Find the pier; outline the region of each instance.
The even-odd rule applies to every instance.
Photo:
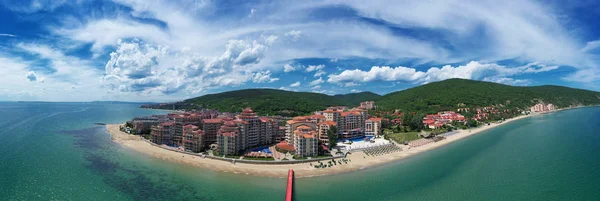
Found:
[[[293,190],[294,176],[294,172],[291,168],[288,172],[287,190],[286,191],[286,201],[292,201],[293,195]]]

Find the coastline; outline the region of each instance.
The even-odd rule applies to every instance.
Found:
[[[457,130],[458,133],[438,142],[430,143],[422,146],[409,148],[407,145],[399,145],[404,151],[374,157],[365,155],[362,151],[353,152],[346,157],[352,161],[347,164],[334,166],[329,168],[319,169],[312,167],[309,162],[297,164],[250,164],[240,163],[232,164],[231,162],[223,161],[180,153],[156,147],[136,136],[127,134],[119,130],[119,124],[107,124],[106,128],[113,141],[130,149],[167,161],[176,162],[208,169],[215,171],[269,177],[286,178],[289,169],[293,169],[298,178],[320,176],[350,172],[398,161],[420,153],[426,152],[469,137],[504,124],[529,117],[570,109],[581,108],[579,107],[565,108],[547,112],[523,115],[508,119],[501,123],[493,123],[472,129],[462,130]]]

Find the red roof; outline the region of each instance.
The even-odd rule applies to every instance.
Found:
[[[231,121],[226,121],[225,124],[226,126],[233,127],[237,126],[235,122]]]
[[[220,135],[227,137],[237,136],[237,133],[233,132],[222,132],[224,133],[220,133]]]
[[[325,124],[331,126],[335,126],[338,124],[336,122],[329,120],[321,123],[320,122],[320,126],[322,124]]]
[[[435,120],[431,119],[426,119],[428,120],[423,120],[423,123],[426,124],[430,124],[435,122]]]
[[[285,141],[283,141],[281,142],[276,145],[278,148],[283,150],[292,152],[295,151],[295,147],[287,142]]]
[[[243,120],[237,119],[238,120],[234,120],[234,122],[244,124],[250,124],[248,122]]]
[[[184,125],[183,128],[188,128],[197,129],[198,127],[194,125],[190,124],[186,124],[188,125]]]
[[[160,126],[171,126],[175,125],[175,122],[164,122],[160,123]]]
[[[382,118],[372,117],[367,120],[374,121],[378,121],[378,122],[382,121]]]
[[[322,115],[318,115],[317,114],[309,116],[309,118],[313,118],[322,119],[326,117]]]
[[[222,119],[217,118],[215,119],[205,119],[204,118],[203,123],[210,123],[208,124],[213,123],[220,123],[218,124],[222,123]]]
[[[314,135],[310,134],[304,134],[303,137],[306,138],[314,138]]]
[[[296,129],[303,129],[301,130],[313,129],[310,127],[305,125],[301,125],[301,126],[296,127]]]
[[[242,113],[253,113],[253,110],[249,107],[245,109],[244,109]]]

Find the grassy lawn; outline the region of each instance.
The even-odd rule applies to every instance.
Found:
[[[227,158],[238,159],[241,157],[239,156],[232,156],[228,155],[224,157]]]
[[[257,157],[258,158],[250,157],[245,157],[242,159],[247,160],[254,160],[269,161],[274,161],[275,159],[271,157],[267,158]]]
[[[401,132],[399,133],[394,133],[386,134],[389,138],[389,139],[393,140],[398,143],[404,143],[404,141],[410,141],[415,140],[420,138],[418,134],[420,133],[418,132]]]

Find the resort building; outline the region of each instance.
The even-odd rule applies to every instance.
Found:
[[[332,110],[337,111],[335,110],[340,111],[344,111],[348,110],[348,107],[346,106],[330,106],[332,107],[328,107],[327,110]]]
[[[365,122],[365,135],[378,136],[381,130],[382,118],[379,118],[374,117],[367,119]]]
[[[276,135],[274,137],[274,142],[278,142],[285,141],[286,131],[286,127],[284,126],[278,126],[278,129]]]
[[[246,147],[256,147],[260,145],[261,145],[261,138],[266,138],[265,134],[264,133],[260,133],[260,124],[261,122],[259,118],[254,111],[250,108],[245,108],[237,117],[237,118],[246,122],[248,122],[248,128],[247,135],[242,137],[242,139],[245,143]]]
[[[293,144],[295,148],[297,157],[307,157],[314,156],[318,155],[318,145],[317,132],[311,127],[305,125],[301,125],[294,131],[294,135],[295,139]]]
[[[200,116],[198,114],[194,113],[184,113],[173,117],[175,124],[174,130],[175,132],[173,136],[173,143],[178,146],[183,146],[183,129],[185,125],[191,125],[200,126],[201,122]]]
[[[136,134],[150,134],[151,132],[151,127],[160,124],[161,120],[165,119],[167,115],[152,115],[154,116],[135,117],[130,121],[127,122],[132,125],[132,127],[136,132]]]
[[[313,123],[318,124],[322,122],[326,121],[326,119],[324,115],[319,115],[315,114],[315,115],[306,116],[307,121],[309,121]]]
[[[340,117],[342,111],[336,110],[332,110],[328,109],[328,110],[323,111],[323,116],[324,116],[326,121],[332,121],[338,123],[339,123]]]
[[[306,117],[301,116],[299,117],[295,117],[291,120],[288,120],[286,125],[286,129],[285,140],[289,143],[293,145],[295,140],[294,131],[297,130],[297,127],[302,126],[306,126],[311,128],[316,131],[317,125],[314,123],[309,121]]]
[[[326,143],[330,142],[329,141],[327,133],[331,128],[332,127],[337,125],[337,123],[333,121],[329,121],[329,120],[318,124],[318,138],[321,142]]]
[[[442,127],[447,124],[450,124],[455,121],[459,122],[463,122],[467,119],[462,115],[453,111],[446,111],[442,112],[438,112],[437,114],[429,114],[424,117],[422,123],[428,128],[434,129],[438,129]],[[483,112],[476,114],[474,118],[487,118],[487,113]]]
[[[219,155],[239,155],[240,151],[240,139],[238,139],[239,135],[239,130],[237,124],[233,121],[226,121],[223,126],[222,125],[217,134],[217,151]]]
[[[355,110],[341,113],[339,121],[337,122],[338,132],[343,138],[353,138],[365,136],[364,135],[365,120],[367,119],[367,112],[364,110],[357,109]]]
[[[555,106],[553,104],[549,104],[545,105],[541,103],[538,103],[530,108],[530,111],[533,112],[545,112],[555,110]]]
[[[188,151],[196,153],[200,152],[204,150],[204,144],[203,140],[204,136],[204,131],[200,130],[198,126],[193,125],[189,124],[191,125],[185,125],[183,128],[183,143],[182,145],[185,151]]]
[[[263,145],[269,145],[274,143],[279,141],[275,141],[279,131],[279,123],[275,120],[270,118],[262,117],[258,119],[260,119],[260,131],[259,129],[260,137],[260,144]]]
[[[173,138],[175,131],[175,122],[163,122],[156,126],[152,126],[151,129],[151,141],[156,144],[160,144],[173,145]]]
[[[363,109],[369,110],[376,109],[376,107],[374,101],[367,101],[365,102],[361,102],[360,104],[360,108]]]
[[[219,130],[223,123],[223,120],[219,118],[215,119],[206,119],[202,120],[202,127],[205,134],[204,145],[206,147],[210,147],[211,144],[215,144],[217,141],[217,134]]]

